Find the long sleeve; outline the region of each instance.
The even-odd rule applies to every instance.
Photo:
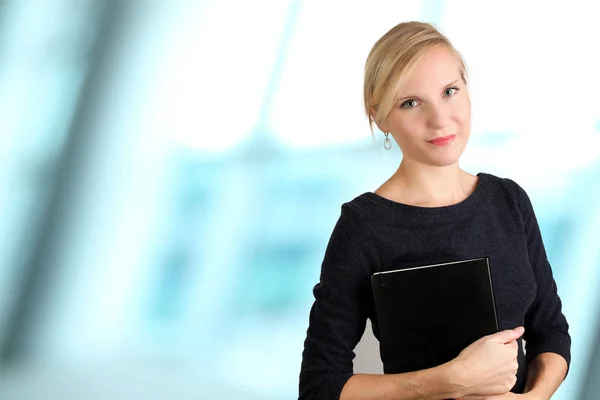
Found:
[[[354,349],[364,332],[368,315],[367,304],[370,291],[370,274],[377,261],[377,255],[369,231],[361,222],[359,213],[346,203],[341,208],[341,213],[329,240],[321,267],[320,279],[313,290],[315,300],[310,311],[309,322],[302,357],[299,385],[299,400],[317,399],[322,400],[339,399],[343,386],[353,374]]]
[[[568,331],[569,326],[565,317],[562,312],[562,303],[557,291],[557,286],[546,253],[536,216],[529,197],[521,187],[517,185],[519,208],[527,240],[528,255],[537,285],[537,293],[533,303],[525,315],[525,325],[526,357],[528,363],[541,353],[546,352],[551,352],[559,354],[567,361],[567,365],[570,365],[571,356],[570,352],[571,338]]]

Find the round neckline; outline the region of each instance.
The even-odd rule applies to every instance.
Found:
[[[420,222],[424,219],[430,222],[438,222],[445,219],[455,219],[462,215],[470,215],[485,196],[488,175],[479,171],[477,174],[478,180],[472,193],[465,199],[457,203],[450,205],[434,207],[426,207],[411,205],[399,202],[386,198],[371,191],[363,194],[374,202],[386,206],[402,213],[405,221],[414,220]]]

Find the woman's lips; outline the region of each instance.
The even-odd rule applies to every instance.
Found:
[[[446,136],[437,138],[427,141],[430,143],[439,146],[445,146],[449,144],[455,139],[456,135],[448,135]]]

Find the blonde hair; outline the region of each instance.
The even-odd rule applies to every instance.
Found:
[[[369,126],[373,134],[373,123],[380,123],[384,121],[394,106],[394,99],[396,88],[402,77],[411,70],[414,65],[427,51],[438,45],[444,45],[456,55],[462,80],[466,83],[466,68],[463,58],[446,37],[442,34],[431,24],[417,21],[411,21],[398,24],[381,37],[373,46],[367,58],[365,66],[364,89],[364,107],[369,120]]]

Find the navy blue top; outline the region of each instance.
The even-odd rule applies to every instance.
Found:
[[[431,208],[412,206],[392,201],[371,192],[364,193],[341,206],[341,213],[329,240],[322,264],[320,278],[313,290],[315,300],[311,309],[302,358],[299,386],[299,399],[338,399],[345,383],[353,374],[354,349],[364,333],[367,318],[371,319],[374,335],[379,338],[370,278],[373,273],[426,263],[489,257],[500,331],[524,325],[525,353],[520,338],[518,380],[512,392],[523,393],[528,363],[541,352],[551,352],[562,355],[569,366],[571,340],[552,271],[548,261],[534,210],[526,192],[515,181],[480,172],[476,188],[468,198],[455,205]]]

